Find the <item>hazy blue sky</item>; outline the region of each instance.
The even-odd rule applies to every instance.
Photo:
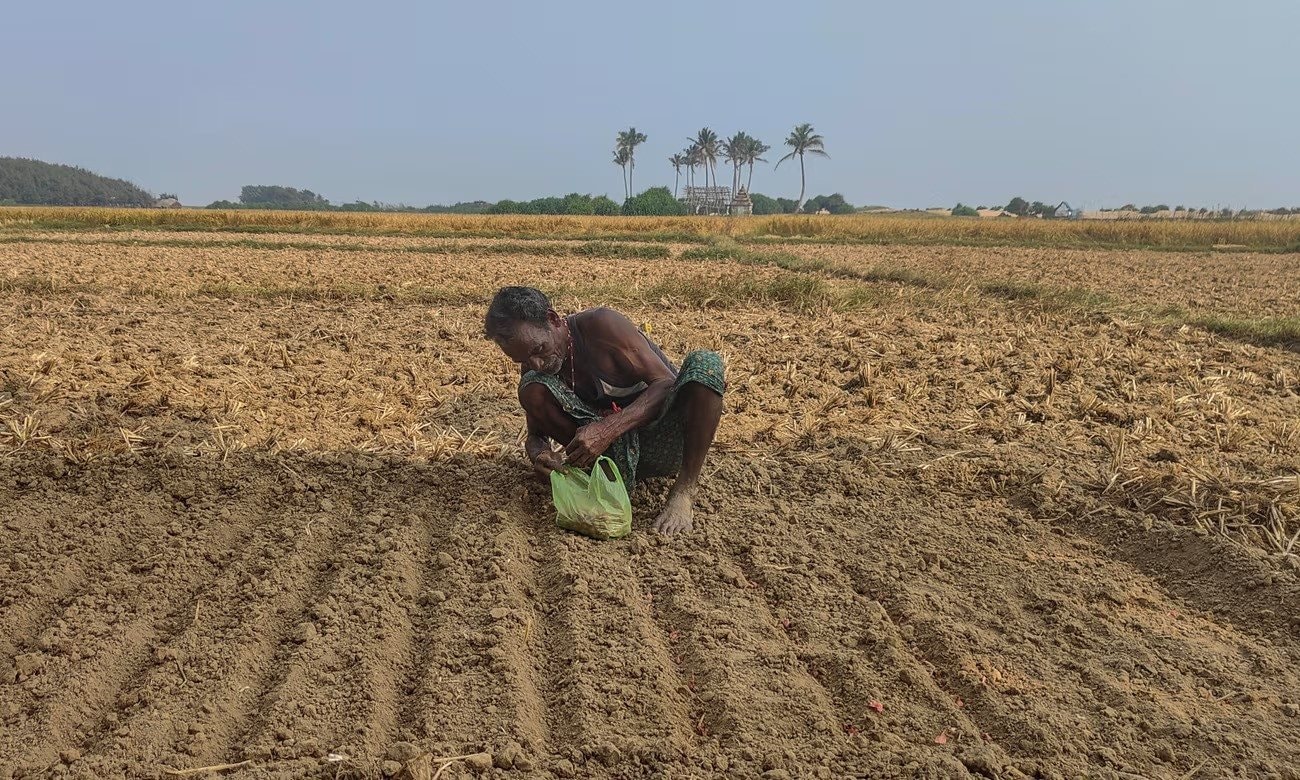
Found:
[[[526,198],[576,191],[622,195],[620,172],[610,161],[615,132],[633,124],[650,138],[637,152],[636,187],[674,183],[668,159],[702,125],[725,135],[742,129],[777,147],[795,123],[810,122],[825,136],[830,159],[809,161],[809,194],[841,191],[853,202],[913,207],[1004,202],[1014,195],[1094,207],[1128,202],[1256,207],[1300,204],[1299,4],[1293,0],[1145,2],[1134,0],[943,2],[455,2],[102,2],[48,0],[6,7],[0,99],[0,153],[75,164],[198,204],[236,196],[242,184],[281,184],[311,189],[337,202],[359,199],[417,204],[477,199]],[[794,197],[799,189],[797,166],[756,170],[754,191]]]

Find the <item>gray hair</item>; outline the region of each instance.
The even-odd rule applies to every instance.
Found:
[[[500,289],[495,295],[489,307],[485,318],[484,331],[486,337],[490,339],[508,338],[512,336],[519,325],[526,322],[538,325],[545,325],[552,307],[550,301],[541,291],[531,287],[509,286]]]

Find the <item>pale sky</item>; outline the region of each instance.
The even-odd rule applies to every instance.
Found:
[[[1133,202],[1250,208],[1300,205],[1299,4],[1293,0],[1145,2],[1129,0],[950,2],[521,2],[289,2],[232,0],[216,3],[51,0],[12,4],[4,11],[4,78],[0,80],[0,154],[78,165],[201,205],[220,198],[235,199],[243,184],[276,184],[311,189],[338,203],[358,199],[419,205],[588,192],[622,198],[621,171],[610,162],[616,132],[632,125],[649,137],[637,151],[636,189],[674,182],[668,158],[704,125],[725,136],[741,129],[778,148],[796,123],[809,122],[824,136],[831,159],[809,159],[808,195],[841,192],[853,203],[910,207],[1003,204],[1014,195],[1093,208]],[[798,166],[757,169],[753,190],[774,196],[798,196]]]

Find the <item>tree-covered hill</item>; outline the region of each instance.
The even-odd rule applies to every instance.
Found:
[[[22,158],[0,157],[0,204],[90,206],[152,206],[156,200],[150,193],[127,181],[101,176],[81,168]]]

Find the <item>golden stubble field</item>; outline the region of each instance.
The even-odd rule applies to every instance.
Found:
[[[229,764],[234,777],[429,777],[446,764],[442,777],[1297,777],[1299,543],[1300,355],[1155,321],[989,296],[975,285],[931,287],[683,257],[684,244],[410,237],[51,232],[9,234],[0,253],[0,635],[0,771],[12,776],[135,777]],[[603,545],[555,529],[544,489],[526,480],[512,369],[479,334],[482,308],[496,286],[524,281],[554,292],[560,307],[617,304],[676,357],[697,346],[724,353],[731,388],[694,535],[666,543],[643,530],[665,487],[650,483],[636,496],[638,533]],[[798,245],[778,248],[806,259],[996,276],[1021,264],[1101,267],[1114,296],[1137,284],[1179,306],[1210,295],[1224,308],[1294,295],[1294,269],[1261,260],[1199,276],[1166,276],[1199,256],[1143,253],[1025,256],[1006,250]]]

